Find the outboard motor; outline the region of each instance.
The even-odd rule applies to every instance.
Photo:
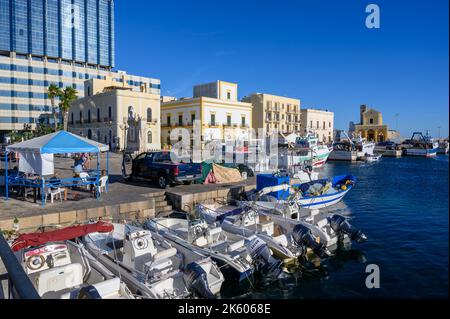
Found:
[[[318,243],[314,237],[310,229],[302,224],[298,224],[293,228],[292,236],[296,244],[301,247],[311,248],[315,254],[321,258],[328,257],[327,251],[325,245],[322,243]],[[306,252],[306,249],[303,250]]]
[[[266,271],[275,277],[276,277],[282,272],[281,266],[282,262],[275,259],[272,255],[270,250],[265,242],[261,239],[255,236],[246,246],[247,250],[249,253],[255,265],[255,270],[260,271]]]
[[[334,232],[341,234],[345,234],[349,236],[351,240],[353,240],[359,243],[364,243],[367,239],[367,238],[364,233],[352,226],[345,217],[336,214],[329,218],[330,227],[331,227]]]
[[[208,299],[216,299],[215,295],[211,291],[208,285],[207,278],[207,274],[199,264],[192,262],[185,267],[184,274],[184,279],[189,290],[196,293],[200,297]]]

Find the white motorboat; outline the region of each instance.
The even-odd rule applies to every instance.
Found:
[[[175,218],[155,218],[145,222],[143,227],[159,234],[170,241],[176,247],[192,250],[205,256],[210,257],[218,264],[225,276],[226,280],[241,281],[248,280],[254,271],[262,269],[275,273],[278,268],[279,264],[272,256],[269,249],[265,243],[254,235],[247,238],[224,231],[221,226],[213,225],[208,225],[206,221],[202,219],[197,219],[191,220]]]
[[[264,241],[272,251],[275,257],[283,261],[298,257],[304,252],[299,245],[293,241],[284,234],[280,234],[276,233],[276,226],[269,216],[258,214],[258,210],[254,210],[249,206],[245,205],[241,208],[236,206],[215,204],[200,204],[195,207],[197,211],[208,223],[213,224],[219,222],[221,227],[228,232],[246,237],[255,235]]]
[[[120,275],[134,293],[141,295],[145,298],[166,298],[170,299],[194,297],[213,298],[219,293],[224,280],[221,272],[212,260],[194,252],[185,250],[179,251],[163,238],[154,239],[150,231],[130,225],[114,224],[114,229],[113,233],[91,233],[83,237],[86,247],[94,256],[114,273]]]
[[[134,299],[135,297],[125,283],[90,254],[81,242],[69,240],[94,231],[111,231],[110,225],[102,223],[89,225],[75,226],[43,233],[24,234],[14,241],[11,247],[42,299]]]
[[[301,214],[301,205],[293,197],[288,200],[272,201],[274,200],[265,201],[262,199],[270,199],[270,197],[264,197],[265,194],[269,194],[278,191],[289,191],[289,186],[284,184],[276,186],[264,188],[253,196],[253,202],[250,206],[260,214],[270,216],[271,220],[279,227],[278,234],[294,234],[296,226],[301,234],[309,234],[305,227],[309,230],[311,235],[317,238],[318,242],[323,243],[326,248],[331,251],[335,250],[340,243],[345,244],[349,243],[353,240],[362,243],[368,238],[360,231],[351,226],[346,218],[341,215],[327,212],[322,213],[317,209],[312,209],[308,215]],[[302,244],[307,247],[312,244],[310,240]],[[248,202],[241,202],[241,205],[248,205]],[[318,255],[320,255],[320,248],[316,247],[319,251]]]
[[[381,154],[377,155],[372,155],[366,154],[365,158],[364,158],[367,163],[370,163],[377,162],[381,159],[382,155]]]

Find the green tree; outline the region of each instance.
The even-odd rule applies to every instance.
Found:
[[[68,125],[68,120],[69,110],[71,105],[74,101],[78,99],[77,92],[73,87],[66,87],[66,88],[62,90],[62,93],[60,97],[60,105],[59,103],[60,110],[63,116],[63,128],[66,132],[67,131]]]
[[[58,128],[57,114],[55,104],[55,99],[57,98],[61,98],[63,92],[56,84],[52,83],[47,89],[48,97],[49,98],[51,102],[53,115],[54,119],[54,131],[56,132]]]
[[[21,141],[21,137],[22,137],[20,133],[18,131],[14,130],[15,131],[11,131],[8,135],[9,138],[11,143],[15,143]]]

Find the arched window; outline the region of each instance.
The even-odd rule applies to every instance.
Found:
[[[150,144],[152,143],[152,132],[150,131],[148,131],[147,136],[147,143]]]
[[[92,111],[88,110],[88,123],[91,123],[91,112]]]
[[[100,122],[101,121],[100,116],[100,108],[97,108],[97,122]]]
[[[152,122],[152,110],[149,106],[149,108],[147,108],[147,122]]]
[[[88,139],[92,139],[92,131],[90,128],[88,131]]]
[[[81,123],[83,123],[82,112],[81,110],[79,113],[80,124]]]
[[[109,120],[112,120],[112,110],[111,106],[109,106],[108,111],[108,116]]]
[[[74,122],[74,115],[72,111],[71,113],[71,123],[73,126]]]
[[[370,118],[369,122],[370,124],[374,124],[374,119],[372,118]]]

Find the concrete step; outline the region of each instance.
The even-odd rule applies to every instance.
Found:
[[[145,194],[146,197],[151,198],[156,198],[163,197],[163,199],[165,195],[165,191],[156,191],[158,192],[154,192]]]
[[[155,208],[163,207],[166,206],[170,205],[167,201],[163,200],[164,201],[155,201]]]
[[[155,210],[157,214],[163,212],[172,212],[173,209],[171,205],[166,205],[168,206],[160,207],[155,208]]]

